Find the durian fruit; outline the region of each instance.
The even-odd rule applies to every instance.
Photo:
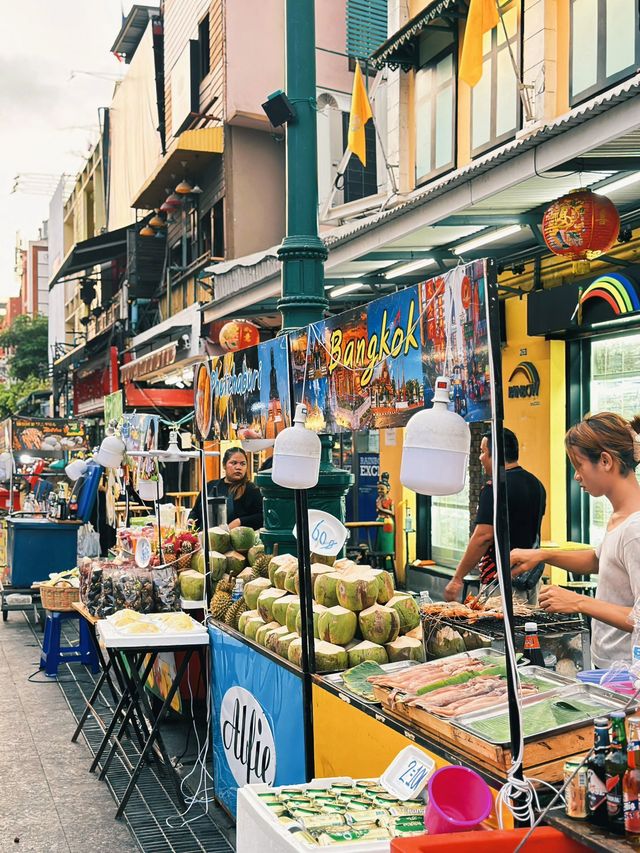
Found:
[[[238,628],[238,622],[240,615],[248,609],[247,605],[243,598],[242,598],[237,601],[232,603],[232,605],[227,609],[223,618],[224,623],[237,630]]]
[[[223,620],[225,614],[232,602],[231,593],[221,588],[221,583],[219,583],[215,593],[211,601],[210,610],[211,614],[214,619]]]
[[[235,578],[225,575],[218,583],[217,589],[223,592],[232,593],[235,587]]]
[[[261,554],[255,559],[252,569],[252,579],[255,579],[259,577],[268,577],[268,569],[271,559],[271,555]]]

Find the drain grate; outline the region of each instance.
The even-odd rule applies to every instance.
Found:
[[[137,785],[126,808],[124,819],[142,853],[229,853],[235,848],[201,805],[194,805],[185,817],[193,822],[181,826],[181,807],[172,797],[173,786],[170,777],[154,763],[145,766],[137,781]],[[79,680],[72,665],[65,664],[58,669],[62,677],[58,683],[77,722],[82,715],[97,679],[86,667],[76,670],[82,674]],[[120,801],[130,778],[121,756],[117,751],[105,779],[115,801]],[[95,755],[104,734],[95,719],[90,715],[83,726],[82,733],[91,753]],[[127,757],[135,764],[140,756],[135,744],[127,739],[124,743]],[[70,644],[77,641],[77,632],[69,628],[68,623],[64,625],[65,640]],[[106,691],[101,694],[101,703],[113,711],[112,699]],[[39,644],[42,636],[37,628],[29,623]]]

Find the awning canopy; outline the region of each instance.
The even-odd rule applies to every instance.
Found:
[[[150,6],[134,4],[128,14],[123,20],[121,29],[112,45],[111,52],[124,57],[124,61],[129,64],[133,57],[151,17],[160,14],[160,6]]]
[[[121,379],[123,383],[127,383],[141,379],[150,374],[156,373],[157,371],[170,366],[174,364],[176,360],[177,348],[177,342],[173,341],[167,345],[130,362],[120,368]]]
[[[126,254],[127,246],[127,233],[130,227],[127,226],[77,243],[68,254],[61,266],[49,283],[49,290],[61,279],[65,278],[72,274],[90,269],[99,264],[106,263]]]
[[[440,18],[449,30],[459,18],[466,15],[467,4],[461,0],[435,0],[410,20],[399,30],[389,38],[371,55],[370,59],[373,66],[379,68],[386,65],[393,69],[402,68],[406,70],[418,66],[418,53],[417,38],[428,25],[439,26],[434,23]]]
[[[224,134],[222,126],[183,131],[180,135],[175,144],[162,159],[152,174],[138,192],[131,206],[138,209],[151,210],[160,207],[167,197],[167,187],[173,187],[181,179],[174,176],[188,175],[192,179],[196,179],[199,172],[210,163],[213,158],[222,154],[224,149]]]

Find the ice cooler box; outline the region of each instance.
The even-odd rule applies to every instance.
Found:
[[[58,523],[44,519],[16,518],[7,518],[7,562],[8,580],[13,587],[27,589],[35,582],[48,579],[48,574],[73,568],[77,563],[77,536],[79,523]]]

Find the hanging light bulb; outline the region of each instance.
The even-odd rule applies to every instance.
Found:
[[[115,422],[111,422],[106,431],[106,435],[101,444],[98,452],[94,457],[97,462],[104,467],[111,468],[118,468],[121,464],[126,450],[125,445],[121,438],[116,435]]]
[[[142,237],[154,237],[156,233],[154,229],[147,224],[140,229],[139,234]]]
[[[198,195],[202,193],[203,192],[202,187],[201,189],[197,183],[191,190],[191,194],[194,195]]]
[[[297,403],[293,426],[285,429],[276,436],[273,457],[272,478],[273,482],[285,488],[298,489],[307,489],[313,487],[318,484],[321,452],[321,443],[318,435],[305,427],[307,412],[306,406],[301,403]]]
[[[179,445],[178,436],[178,430],[171,430],[169,436],[169,443],[167,448],[162,457],[163,461],[168,462],[179,462],[186,461],[190,458],[187,454],[183,453]]]
[[[175,193],[181,195],[185,195],[190,194],[193,190],[192,184],[184,177],[175,188]]]
[[[155,212],[153,216],[150,219],[148,223],[151,227],[156,228],[163,228],[165,225],[165,220],[160,216],[158,212]]]
[[[469,426],[460,415],[448,410],[450,381],[447,377],[441,376],[436,379],[432,408],[423,410],[413,415],[406,426],[400,475],[402,485],[424,495],[449,495],[459,493],[464,487],[468,465],[471,436]]]

